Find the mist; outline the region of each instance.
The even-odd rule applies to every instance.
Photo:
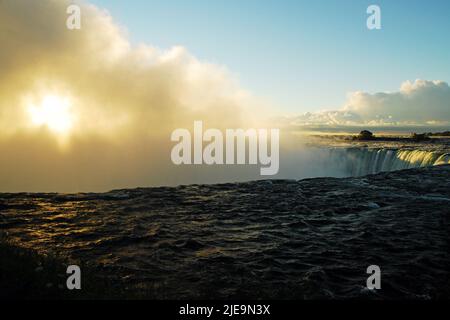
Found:
[[[264,127],[264,116],[267,105],[240,87],[238,79],[225,67],[196,59],[186,48],[179,46],[163,49],[144,44],[133,47],[127,39],[126,30],[114,22],[107,12],[84,2],[78,2],[82,12],[82,30],[70,30],[66,28],[66,8],[73,1],[47,0],[41,1],[7,0],[0,2],[0,99],[0,191],[103,191],[115,188],[161,185],[172,185],[181,183],[230,181],[233,177],[250,178],[253,174],[239,168],[196,169],[192,167],[175,167],[170,160],[170,133],[177,128],[191,129],[195,120],[201,120],[210,128],[241,128]],[[70,101],[70,131],[56,134],[47,124],[35,125],[27,111],[30,105],[39,105],[49,94]]]

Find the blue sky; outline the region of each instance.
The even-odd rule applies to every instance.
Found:
[[[267,98],[284,113],[299,113],[324,109],[335,109],[342,106],[348,92],[360,90],[369,92],[396,91],[404,80],[426,79],[450,81],[450,1],[444,0],[425,1],[411,0],[380,1],[350,0],[308,1],[298,0],[132,0],[91,0],[90,2],[108,10],[118,23],[126,27],[132,42],[136,44],[142,42],[162,48],[169,48],[175,45],[183,45],[199,59],[226,66],[239,80],[242,86],[257,96]],[[366,27],[366,9],[371,4],[380,5],[382,14],[382,30],[369,31]]]

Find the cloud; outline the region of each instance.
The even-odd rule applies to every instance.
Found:
[[[2,117],[3,125],[17,129],[26,124],[27,119],[19,116],[18,112],[12,114],[12,109],[19,112],[25,95],[37,99],[47,92],[57,92],[70,96],[75,102],[74,109],[81,118],[78,124],[79,131],[93,130],[104,133],[104,127],[111,128],[111,124],[129,125],[134,128],[138,125],[146,128],[163,129],[169,121],[180,125],[180,119],[187,123],[198,116],[222,123],[228,119],[234,122],[240,117],[246,106],[252,103],[248,93],[241,89],[227,70],[223,67],[199,61],[183,47],[175,47],[165,51],[144,44],[134,49],[128,41],[123,30],[115,24],[109,14],[91,5],[82,5],[82,30],[70,31],[65,27],[66,11],[69,1],[49,0],[42,1],[8,0],[2,2],[0,40],[2,47],[0,54],[0,84],[0,108],[14,117],[14,124],[6,117]]]
[[[31,1],[27,0],[2,0],[0,4],[0,142],[0,190],[19,191],[55,190],[59,191],[104,190],[111,188],[186,182],[194,173],[182,172],[170,164],[170,132],[177,128],[191,128],[194,120],[203,120],[208,127],[252,127],[257,119],[254,107],[260,103],[240,86],[225,67],[197,60],[184,47],[178,46],[165,50],[143,44],[133,47],[128,40],[125,30],[114,22],[107,12],[85,2],[81,3],[82,30],[67,30],[66,25],[66,8],[74,1],[52,0]],[[62,97],[71,101],[72,130],[64,138],[64,142],[45,125],[35,126],[26,108],[38,104],[49,95]]]
[[[332,111],[324,111],[313,113],[307,113],[292,119],[292,123],[299,125],[371,125],[373,126],[384,125],[398,126],[403,125],[450,125],[450,87],[446,82],[440,81],[417,80],[413,82],[407,81],[402,84],[398,92],[384,92],[372,94],[364,92],[356,92],[349,94],[346,103],[340,110]]]
[[[262,117],[268,109],[265,104],[241,88],[236,78],[225,67],[199,60],[180,45],[166,50],[146,44],[134,46],[128,40],[126,30],[113,21],[109,13],[85,2],[80,2],[82,9],[82,29],[73,31],[66,29],[67,7],[74,1],[64,0],[0,0],[0,191],[101,191],[113,188],[254,179],[260,169],[221,168],[175,167],[170,160],[170,133],[177,128],[192,128],[194,120],[202,120],[207,127],[222,128],[272,127]],[[450,123],[449,86],[445,82],[417,80],[413,83],[404,83],[399,92],[373,94],[357,92],[350,95],[344,107],[339,110],[304,114],[288,121],[297,124],[318,124],[326,126],[399,124],[408,123],[446,124]],[[29,110],[31,105],[32,110],[50,96],[55,96],[70,101],[70,132],[56,135],[44,121],[32,121]]]

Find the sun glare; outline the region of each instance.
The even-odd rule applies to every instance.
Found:
[[[36,126],[45,126],[52,131],[56,133],[63,134],[68,133],[72,127],[73,123],[70,111],[70,103],[69,99],[53,95],[49,95],[44,97],[40,105],[30,105],[28,109],[32,123]]]

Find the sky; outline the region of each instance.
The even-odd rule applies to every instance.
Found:
[[[202,121],[205,129],[280,128],[280,177],[293,178],[312,171],[304,162],[317,164],[317,157],[304,151],[301,146],[309,140],[291,133],[317,131],[358,133],[362,128],[380,132],[381,128],[394,128],[396,132],[436,132],[450,129],[449,42],[447,38],[449,5],[445,1],[432,3],[397,1],[381,2],[382,30],[369,31],[366,26],[366,10],[369,3],[364,1],[276,1],[233,0],[223,1],[165,1],[41,0],[0,0],[0,191],[101,191],[128,187],[252,180],[259,177],[259,167],[177,166],[171,161],[172,133],[178,129],[192,130],[194,121]],[[81,11],[81,29],[67,27],[71,17],[66,10],[75,2]]]
[[[169,0],[163,1],[149,0],[93,0],[89,1],[108,10],[117,22],[127,29],[130,40],[133,44],[146,43],[162,48],[169,48],[175,45],[184,46],[199,59],[225,66],[238,78],[242,86],[255,94],[268,100],[282,112],[289,114],[339,108],[345,103],[347,93],[360,90],[371,93],[396,91],[404,81],[418,79],[450,81],[450,41],[446,41],[450,27],[450,2],[443,0],[426,1],[412,0],[384,1],[346,0],[310,1],[296,0],[213,0]],[[366,26],[367,8],[372,3],[381,7],[382,30],[368,30]]]

